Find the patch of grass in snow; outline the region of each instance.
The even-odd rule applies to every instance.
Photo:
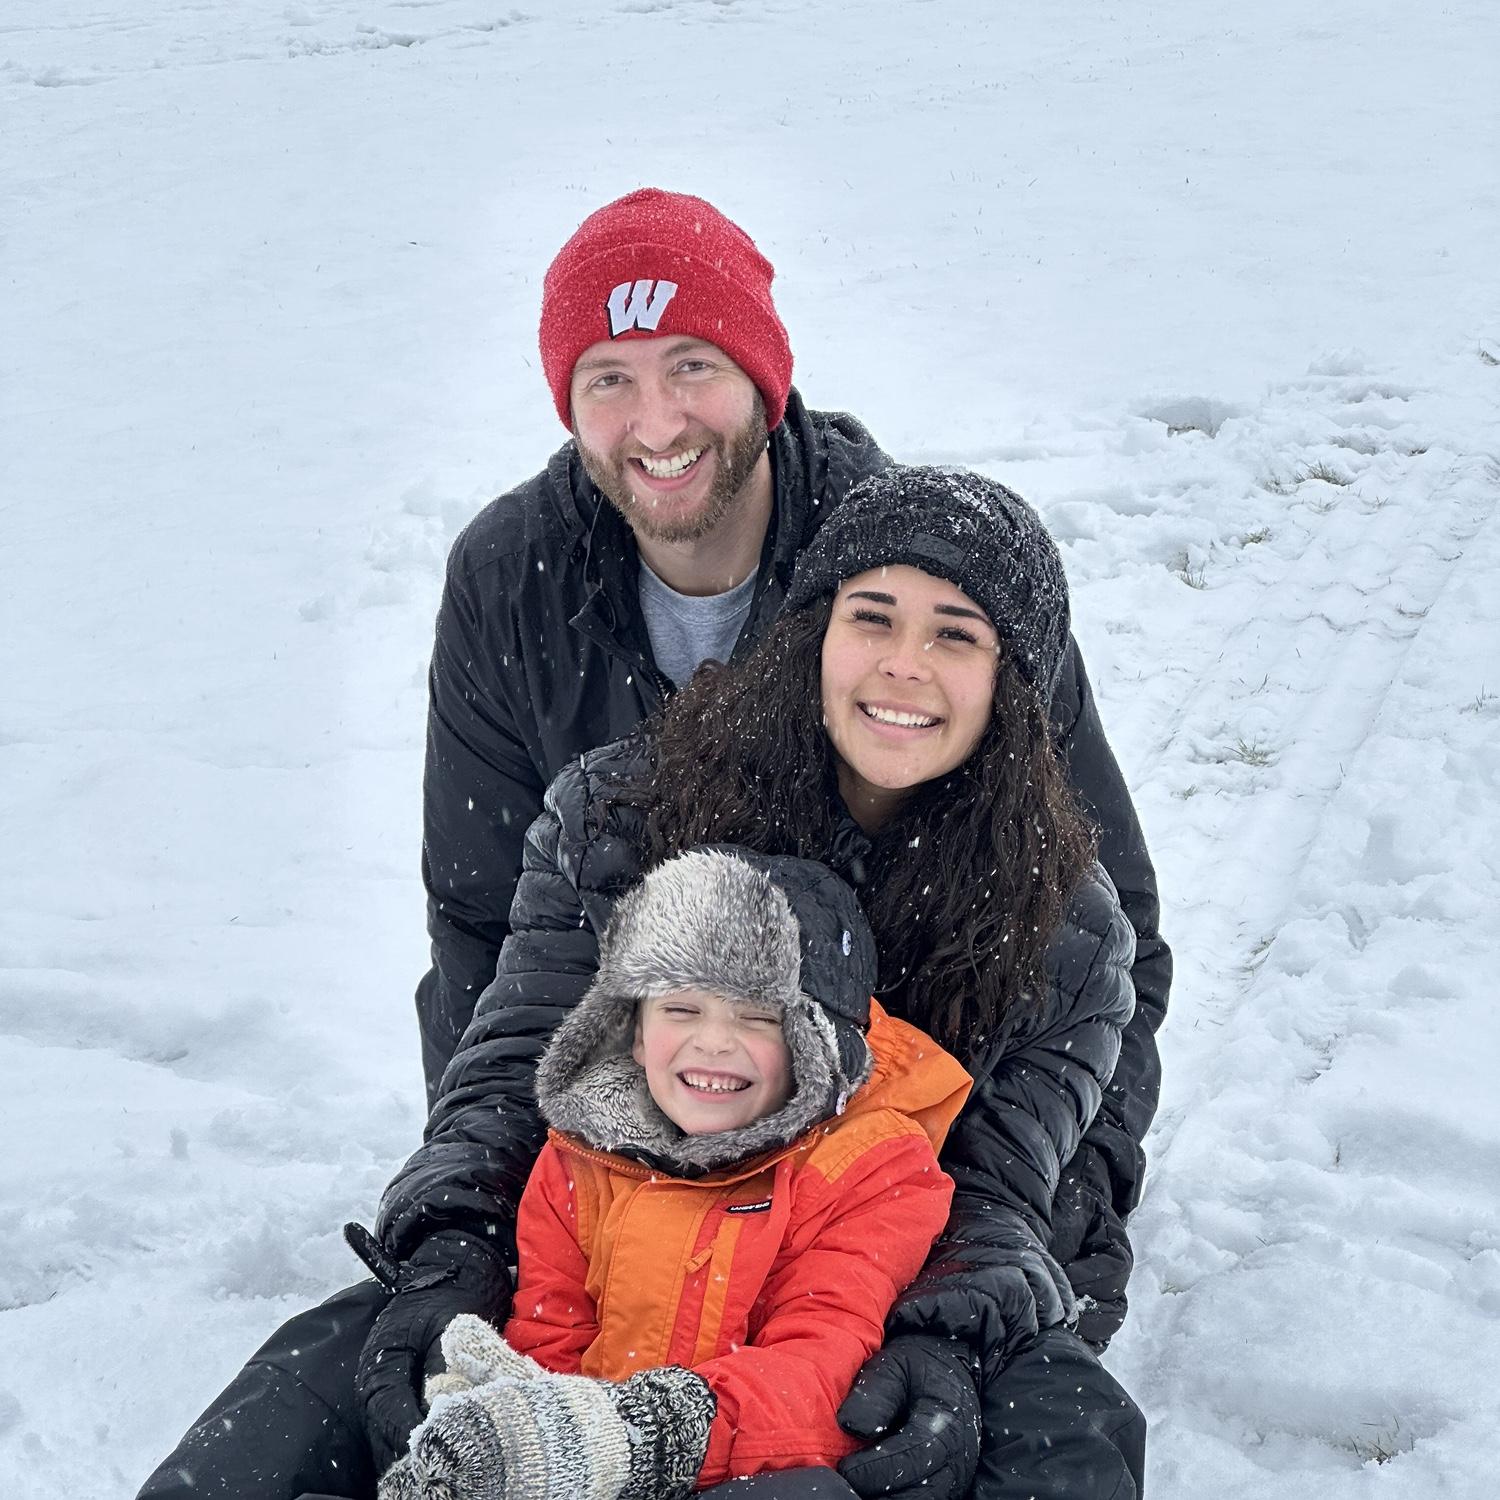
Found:
[[[1297,481],[1299,484],[1308,480],[1318,480],[1339,487],[1347,487],[1353,481],[1320,460],[1301,471]]]
[[[1264,526],[1242,534],[1238,540],[1241,547],[1261,544],[1268,540],[1272,534],[1271,528]]]
[[[1314,514],[1325,515],[1332,511],[1338,503],[1337,497],[1328,497],[1309,502],[1309,508]]]
[[[1179,800],[1186,801],[1197,795],[1200,789],[1197,783],[1193,783],[1173,793],[1173,796]]]
[[[1244,965],[1245,972],[1252,974],[1256,973],[1263,966],[1276,938],[1276,933],[1269,933],[1263,937],[1252,947]]]
[[[1368,1435],[1350,1435],[1346,1445],[1365,1463],[1386,1464],[1400,1454],[1411,1450],[1414,1445],[1414,1440],[1402,1434],[1399,1418],[1392,1417],[1388,1423],[1367,1423]]]
[[[1295,491],[1298,481],[1277,475],[1272,475],[1260,481],[1261,488],[1274,495],[1284,496],[1291,495]]]
[[[1225,757],[1250,766],[1263,767],[1272,764],[1275,758],[1273,750],[1258,739],[1248,740],[1238,736]]]
[[[1297,1073],[1298,1081],[1304,1084],[1311,1084],[1326,1073],[1332,1065],[1336,1038],[1326,1037],[1308,1041],[1309,1049],[1315,1055],[1311,1065]]]
[[[1202,590],[1206,587],[1206,562],[1193,562],[1185,550],[1178,554],[1171,567],[1171,571],[1191,588]]]
[[[1477,353],[1482,362],[1492,367],[1500,366],[1500,357],[1493,353],[1482,344],[1477,347]]]
[[[1479,714],[1491,711],[1500,700],[1500,694],[1490,692],[1482,687],[1475,699],[1470,703],[1463,706],[1460,712]]]

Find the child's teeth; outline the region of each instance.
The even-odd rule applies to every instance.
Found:
[[[728,1092],[739,1091],[747,1085],[741,1082],[733,1082],[714,1080],[690,1074],[684,1074],[684,1079],[690,1086],[704,1090],[718,1092]]]

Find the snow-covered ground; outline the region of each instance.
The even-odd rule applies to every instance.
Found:
[[[897,454],[978,464],[1038,501],[1065,544],[1082,644],[1155,852],[1179,966],[1130,1322],[1107,1358],[1152,1417],[1152,1497],[1492,1497],[1500,1421],[1500,1028],[1494,1003],[1500,882],[1500,18],[1490,0],[1265,0],[1253,7],[864,0],[603,0],[511,10],[490,0],[6,0],[0,32],[0,1486],[14,1497],[124,1497],[275,1323],[358,1273],[336,1231],[371,1206],[423,1119],[410,991],[426,960],[417,861],[425,661],[446,541],[489,494],[535,470],[562,436],[541,383],[533,331],[545,261],[586,211],[642,182],[702,192],[744,222],[772,257],[807,399],[857,411]]]

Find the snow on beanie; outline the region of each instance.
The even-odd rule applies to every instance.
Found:
[[[792,359],[788,338],[770,297],[774,269],[746,233],[702,198],[644,188],[612,202],[585,219],[554,260],[545,275],[539,337],[543,367],[560,419],[571,429],[570,384],[576,360],[594,343],[609,339],[676,335],[702,339],[725,351],[745,372],[763,395],[768,429],[781,422],[791,381]]]
[[[836,590],[846,579],[876,567],[905,564],[952,582],[981,607],[1011,651],[1019,671],[1048,704],[1055,689],[1069,638],[1070,614],[1066,580],[1058,548],[1033,508],[1003,484],[965,469],[898,465],[861,482],[848,493],[799,558],[784,608],[799,609],[819,596]]]

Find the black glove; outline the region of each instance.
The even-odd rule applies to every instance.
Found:
[[[359,1357],[354,1388],[378,1474],[407,1451],[410,1434],[426,1415],[420,1396],[425,1373],[439,1360],[441,1332],[460,1314],[471,1313],[495,1323],[502,1322],[513,1291],[512,1278],[500,1249],[483,1237],[460,1230],[441,1230],[423,1241],[404,1263],[396,1263],[360,1225],[346,1226],[346,1238],[393,1295],[377,1317]]]
[[[1003,1222],[992,1216],[979,1237],[943,1239],[919,1277],[901,1294],[886,1323],[892,1334],[931,1336],[964,1342],[981,1359],[983,1379],[993,1379],[1021,1346],[1050,1326],[1077,1322],[1077,1305],[1066,1275],[1028,1225]]]
[[[1031,1342],[1041,1330],[1057,1325],[1072,1325],[1077,1319],[1076,1299],[1064,1273],[1050,1254],[1038,1247],[1017,1250],[1012,1264],[986,1267],[983,1284],[1004,1318],[1005,1335],[1000,1345],[1007,1362],[1021,1344]]]
[[[841,1461],[838,1472],[866,1500],[887,1497],[910,1500],[959,1500],[969,1489],[977,1469],[980,1451],[981,1412],[973,1357],[965,1345],[921,1335],[894,1336],[866,1362],[837,1415],[846,1432],[875,1445]]]

